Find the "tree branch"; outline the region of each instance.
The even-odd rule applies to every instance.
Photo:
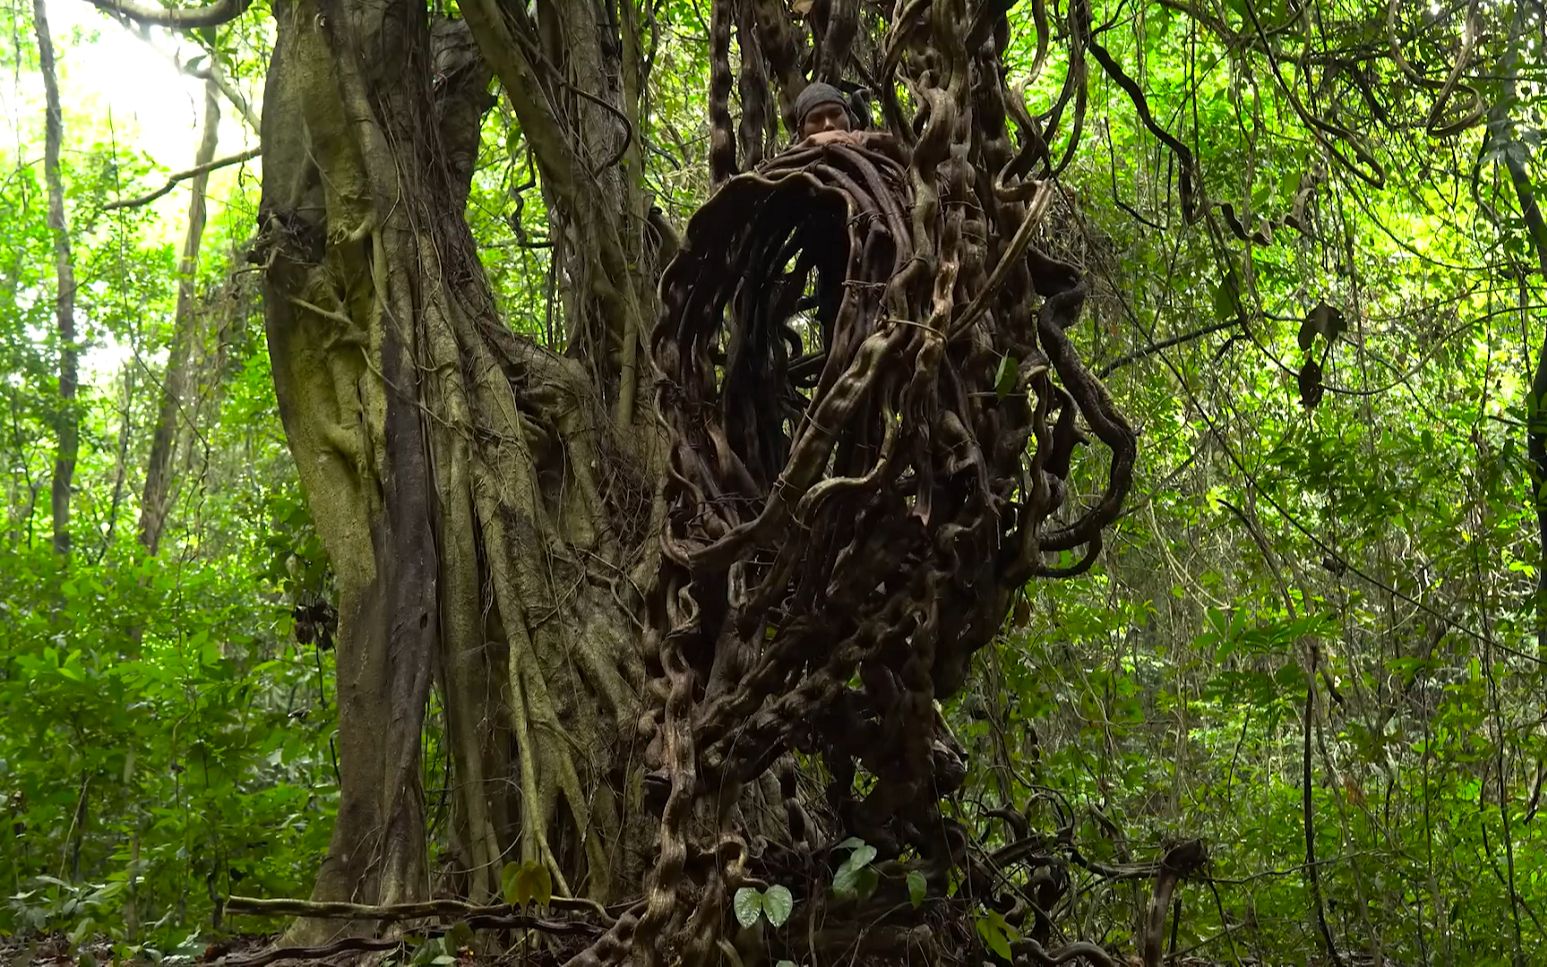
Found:
[[[215,160],[171,175],[165,185],[151,193],[133,198],[113,202],[104,206],[104,211],[138,207],[148,204],[167,194],[179,183],[204,173],[254,159],[260,154],[260,147],[254,147],[238,154]]]
[[[134,0],[87,0],[94,6],[108,13],[128,18],[138,23],[182,30],[214,26],[226,23],[241,16],[248,8],[253,0],[219,0],[211,6],[188,9],[173,9]]]
[[[303,900],[287,898],[263,898],[234,895],[227,898],[224,908],[227,912],[271,916],[293,915],[320,918],[376,920],[391,922],[424,918],[463,918],[518,915],[523,909],[520,905],[506,904],[479,905],[458,900],[445,899],[382,905]],[[604,923],[611,921],[604,908],[588,898],[552,896],[546,904],[556,910],[584,911],[596,915]]]
[[[1097,378],[1104,379],[1117,369],[1169,348],[1189,342],[1237,326],[1238,319],[1233,318],[1226,321],[1213,324],[1149,344],[1139,349],[1123,355],[1102,366],[1097,372]]]

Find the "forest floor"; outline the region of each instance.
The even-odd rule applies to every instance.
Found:
[[[161,959],[142,957],[126,961],[115,960],[112,940],[103,937],[77,946],[63,932],[21,937],[0,936],[0,967],[105,967],[116,964],[144,964],[159,963],[168,965],[218,964],[240,967],[257,959],[279,939],[277,934],[238,935],[210,944],[198,955],[168,955]],[[357,951],[344,951],[329,957],[299,959],[286,958],[264,962],[275,967],[346,967],[360,962],[361,954]],[[521,961],[517,952],[506,955],[478,955],[462,952],[453,963],[459,967],[499,967]],[[394,961],[378,951],[377,963],[413,963],[413,950],[407,950]],[[528,956],[525,961],[528,967],[538,967],[548,961]],[[437,961],[443,967],[450,967],[451,962]]]
[[[102,938],[77,946],[62,932],[21,938],[0,936],[0,967],[105,967],[116,964],[145,964],[158,963],[170,965],[218,964],[234,967],[255,963],[286,967],[350,967],[361,962],[359,951],[342,952],[322,958],[263,960],[262,955],[279,939],[277,934],[239,935],[211,944],[198,956],[170,955],[160,960],[141,958],[125,961],[115,960],[112,941]],[[560,962],[567,957],[521,957],[518,950],[506,954],[481,956],[462,951],[455,961],[434,961],[441,967],[500,967],[520,963],[528,967]],[[396,956],[377,952],[372,962],[380,964],[410,964],[430,961],[417,961],[409,949]],[[1168,967],[1221,967],[1222,963],[1192,956],[1168,961]],[[1135,957],[1123,963],[1141,964]],[[1237,963],[1256,964],[1251,959]]]

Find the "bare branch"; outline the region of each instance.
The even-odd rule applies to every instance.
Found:
[[[170,192],[179,183],[210,171],[251,160],[258,156],[261,149],[256,146],[238,154],[215,160],[171,175],[165,185],[153,192],[133,198],[113,202],[105,205],[103,210],[108,211],[127,208],[140,207],[150,203]]]
[[[345,902],[323,902],[286,898],[264,898],[233,895],[226,900],[225,908],[227,912],[263,915],[290,915],[338,919],[364,919],[396,922],[425,918],[463,918],[517,915],[523,911],[521,905],[503,904],[482,905],[447,899],[382,905],[376,905]],[[548,906],[560,910],[583,911],[595,914],[603,923],[610,924],[611,919],[599,904],[589,899],[553,896],[549,899]]]
[[[245,13],[253,0],[220,0],[207,7],[175,9],[136,0],[88,0],[92,5],[105,12],[127,18],[141,24],[154,25],[183,30],[220,25],[235,19]]]

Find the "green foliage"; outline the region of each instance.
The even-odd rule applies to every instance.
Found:
[[[329,595],[327,570],[294,480],[275,411],[272,381],[251,294],[232,274],[252,223],[252,202],[237,188],[222,196],[210,223],[196,290],[202,322],[194,397],[185,401],[173,519],[160,555],[150,559],[136,541],[138,504],[176,296],[177,226],[167,226],[153,208],[105,211],[103,205],[163,176],[100,125],[70,115],[67,122],[66,199],[77,276],[76,313],[83,348],[82,445],[72,509],[79,529],[74,556],[61,560],[48,544],[58,348],[52,321],[53,273],[41,172],[29,143],[20,156],[0,155],[0,215],[9,242],[0,253],[0,397],[7,513],[0,539],[0,791],[0,934],[58,932],[78,941],[108,938],[120,958],[202,953],[206,937],[225,931],[217,900],[231,893],[304,895],[330,832],[335,806],[331,655],[295,641],[292,608]]]
[[[211,916],[215,897],[232,892],[285,895],[305,888],[305,857],[325,848],[333,804],[332,777],[323,753],[329,740],[328,682],[306,649],[284,641],[288,617],[217,563],[169,569],[126,548],[109,553],[94,567],[63,568],[48,547],[6,549],[0,562],[0,610],[10,634],[0,673],[0,706],[28,711],[0,736],[0,793],[8,803],[9,845],[0,851],[0,878],[20,897],[67,877],[68,883],[102,883],[76,906],[58,904],[46,889],[37,903],[16,899],[0,918],[0,929],[76,929],[86,905],[100,928],[121,934],[135,920],[152,936],[168,936]]]
[[[774,927],[784,926],[793,911],[793,896],[787,887],[776,884],[764,890],[748,887],[739,888],[733,896],[733,906],[736,917],[743,927],[752,927],[764,918]]]
[[[877,848],[857,838],[852,837],[837,845],[836,850],[848,850],[847,856],[835,871],[833,881],[833,891],[840,898],[864,898],[873,893],[879,881],[879,875],[872,865],[877,855]]]
[[[1003,914],[994,910],[990,910],[982,915],[974,918],[974,926],[979,937],[990,951],[999,958],[1009,962],[1012,958],[1011,943],[1021,938],[1019,932],[1007,922]]]
[[[545,907],[551,902],[553,889],[552,877],[546,866],[536,860],[518,864],[507,864],[502,871],[501,882],[502,892],[506,903],[514,905],[525,905],[531,903]]]

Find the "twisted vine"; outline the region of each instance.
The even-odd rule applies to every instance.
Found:
[[[1004,10],[970,18],[962,0],[913,1],[895,22],[880,52],[918,109],[904,130],[867,133],[850,142],[798,146],[738,175],[729,112],[728,25],[738,23],[743,58],[760,43],[773,60],[766,75],[789,78],[789,36],[764,31],[770,13],[720,0],[713,7],[711,154],[718,191],[687,225],[681,250],[661,280],[661,316],[650,343],[660,411],[670,440],[662,571],[651,594],[645,648],[657,702],[643,724],[660,812],[659,854],[630,947],[639,963],[708,963],[724,945],[732,893],[770,860],[773,845],[749,842],[741,810],[781,762],[778,798],[811,864],[826,859],[789,779],[792,756],[826,763],[826,835],[860,835],[888,861],[907,855],[943,888],[949,870],[983,873],[966,833],[939,808],[965,772],[934,706],[962,686],[971,656],[994,637],[1015,591],[1032,575],[1076,575],[1090,566],[1131,482],[1135,436],[1067,337],[1086,300],[1079,270],[1046,254],[1035,241],[1052,188],[1028,176],[1047,151],[1038,137],[1013,148],[1005,120],[1012,115],[1023,132],[1037,123],[1007,91],[998,57]],[[808,62],[833,79],[851,59],[857,4],[826,4]],[[1092,500],[1074,501],[1070,478],[1088,433],[1107,454],[1105,480]],[[890,940],[907,945],[921,939],[900,922]]]

